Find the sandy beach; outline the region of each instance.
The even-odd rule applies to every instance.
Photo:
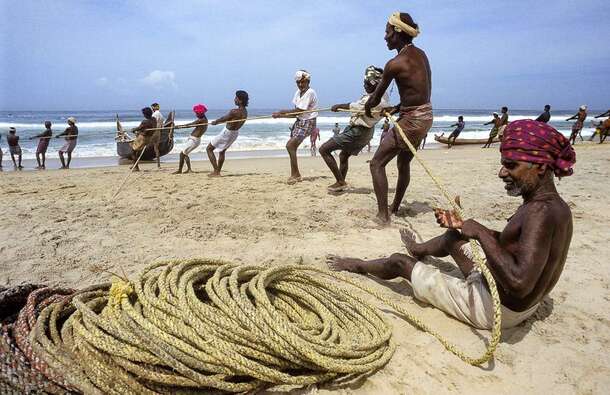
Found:
[[[304,182],[287,186],[288,158],[226,160],[223,178],[208,178],[209,162],[193,161],[194,174],[170,175],[177,165],[167,162],[159,172],[152,164],[142,165],[143,172],[133,175],[115,200],[111,197],[129,170],[126,166],[35,172],[0,172],[0,188],[3,197],[0,209],[0,285],[40,282],[81,287],[110,279],[112,271],[134,277],[147,264],[159,259],[197,257],[220,258],[236,262],[273,264],[298,263],[324,267],[327,253],[373,259],[403,250],[398,230],[407,223],[426,239],[442,233],[434,221],[432,207],[446,206],[423,168],[413,161],[411,184],[398,216],[389,227],[381,228],[372,221],[377,209],[367,160],[372,156],[368,153],[351,159],[348,180],[351,189],[340,195],[329,194],[325,187],[335,181],[320,157],[298,159]],[[437,340],[388,311],[398,349],[387,367],[335,394],[478,393],[513,394],[519,393],[600,394],[610,391],[610,315],[610,264],[607,253],[609,234],[610,152],[607,145],[577,144],[577,162],[574,175],[557,182],[559,192],[571,208],[574,219],[574,233],[563,276],[535,315],[517,328],[504,331],[494,362],[481,368],[469,366],[445,350]],[[421,156],[454,193],[458,193],[466,210],[484,225],[500,230],[521,201],[507,196],[498,177],[499,157],[497,147],[485,151],[476,146],[421,151]],[[384,281],[361,277],[362,281],[400,303],[473,355],[483,351],[488,332],[473,330],[429,306],[415,301],[407,281]],[[396,183],[395,161],[387,166],[390,185]],[[330,393],[330,387],[308,388],[305,393]],[[450,257],[442,267],[451,270]]]

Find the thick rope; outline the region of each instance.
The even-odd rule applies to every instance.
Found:
[[[208,393],[213,389],[234,392],[252,391],[280,384],[302,386],[370,373],[384,366],[395,352],[391,326],[381,312],[355,293],[349,282],[337,273],[310,267],[290,265],[268,267],[232,264],[213,260],[175,260],[149,265],[133,283],[122,280],[115,281],[109,291],[98,289],[82,292],[73,297],[72,303],[55,303],[42,311],[31,336],[33,348],[54,370],[64,372],[64,377],[78,390],[88,393],[174,393],[178,391]]]
[[[501,337],[501,304],[495,281],[489,270],[476,242],[472,238],[469,242],[473,260],[476,266],[486,279],[493,300],[494,316],[494,324],[492,330],[491,339],[486,351],[481,357],[477,358],[468,357],[437,334],[426,329],[421,328],[431,333],[434,336],[450,351],[466,362],[476,366],[486,362],[492,358]],[[443,185],[439,178],[434,175],[430,169],[418,154],[416,149],[409,140],[405,134],[402,128],[394,118],[386,111],[386,116],[397,130],[411,152],[429,176],[456,213],[462,219],[466,217],[464,211]]]

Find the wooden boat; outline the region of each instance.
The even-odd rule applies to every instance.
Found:
[[[161,138],[159,148],[159,155],[163,156],[169,153],[173,148],[174,144],[173,135],[175,123],[175,111],[169,112],[169,115],[163,126],[171,129],[161,130]],[[116,120],[117,126],[117,136],[116,140],[117,148],[117,154],[124,159],[132,159],[133,151],[129,143],[134,140],[124,131],[117,114]],[[147,145],[141,159],[143,161],[151,161],[155,159],[155,152],[152,145]]]
[[[488,138],[478,139],[466,139],[457,137],[452,145],[468,145],[475,144],[482,145],[487,144]],[[442,144],[449,144],[448,137],[444,137],[444,134],[439,135],[435,135],[434,140]],[[491,143],[495,143],[499,142],[499,140],[496,136]]]

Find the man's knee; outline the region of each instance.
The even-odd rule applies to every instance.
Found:
[[[347,162],[350,156],[350,154],[345,152],[346,151],[341,151],[341,152],[339,156],[341,162]]]
[[[320,154],[320,155],[325,156],[330,155],[331,151],[329,145],[326,144],[328,143],[325,143],[321,145],[318,150]]]

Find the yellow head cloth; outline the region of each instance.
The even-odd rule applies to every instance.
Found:
[[[388,23],[393,26],[395,31],[400,32],[404,32],[414,38],[418,36],[420,32],[419,27],[417,29],[403,22],[400,18],[400,12],[393,12],[389,18]]]

